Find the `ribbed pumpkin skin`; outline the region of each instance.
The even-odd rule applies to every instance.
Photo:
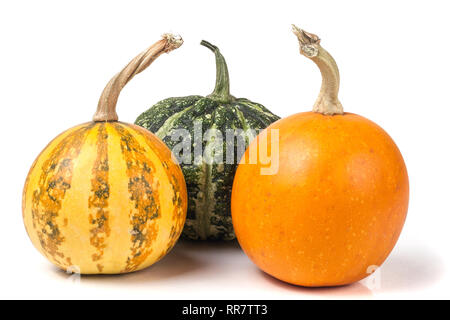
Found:
[[[191,164],[180,163],[186,181],[189,199],[186,223],[183,232],[184,236],[191,239],[212,240],[230,240],[235,239],[231,218],[231,193],[234,175],[240,159],[235,158],[238,153],[236,146],[234,152],[234,164],[225,164],[226,146],[226,129],[263,129],[280,118],[263,106],[243,98],[233,98],[231,102],[224,103],[208,97],[196,96],[186,96],[188,97],[169,98],[159,102],[138,117],[135,123],[153,132],[172,149],[179,141],[173,141],[171,135],[174,129],[187,129],[191,136],[191,149],[193,154],[194,146],[194,123],[199,120],[202,125],[202,138],[207,130],[213,128],[221,131],[223,138],[223,146],[224,164],[213,163],[208,165],[204,160],[200,165],[194,163],[193,155],[191,155]],[[205,150],[207,141],[203,141],[202,150]]]
[[[62,269],[75,271],[85,274],[111,274],[132,272],[148,267],[164,256],[174,245],[180,234],[186,217],[187,197],[184,179],[179,166],[171,161],[171,151],[152,134],[137,126],[118,122],[91,122],[74,127],[57,136],[41,153],[35,161],[27,177],[23,193],[23,217],[26,229],[32,242],[39,251],[53,263]]]

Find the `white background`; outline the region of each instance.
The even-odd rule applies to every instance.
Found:
[[[449,298],[450,274],[450,212],[449,208],[450,186],[449,102],[450,74],[449,10],[447,1],[219,1],[16,1],[0,2],[0,92],[1,124],[0,191],[2,208],[0,218],[0,298],[142,298],[146,299],[181,298],[272,298],[313,299],[330,298]],[[410,176],[410,207],[406,223],[397,246],[381,269],[376,282],[331,289],[306,289],[284,284],[265,275],[252,264],[236,244],[179,243],[167,257],[145,271],[123,276],[94,276],[77,279],[57,270],[35,250],[24,231],[21,214],[21,193],[26,174],[34,159],[50,140],[65,129],[91,119],[101,92],[107,81],[132,58],[158,39],[163,32],[176,32],[183,36],[185,43],[180,49],[161,57],[123,90],[118,103],[118,113],[122,121],[133,122],[138,114],[163,98],[196,94],[206,95],[212,91],[215,77],[214,57],[210,51],[198,44],[203,38],[219,46],[229,65],[232,95],[258,101],[282,117],[311,108],[321,84],[320,73],[312,62],[300,55],[297,40],[290,30],[291,22],[322,37],[322,45],[335,57],[341,72],[340,99],[346,111],[357,113],[377,122],[393,137],[403,154]]]

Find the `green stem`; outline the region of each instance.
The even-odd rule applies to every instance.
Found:
[[[229,82],[229,77],[227,65],[224,58],[217,47],[206,41],[202,40],[200,44],[208,48],[214,52],[216,60],[216,82],[214,90],[208,97],[214,100],[221,102],[229,102],[234,98],[230,95]]]

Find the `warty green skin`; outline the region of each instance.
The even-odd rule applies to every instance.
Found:
[[[180,163],[186,181],[188,194],[188,206],[187,217],[183,233],[183,237],[195,240],[235,240],[231,217],[231,195],[234,176],[239,162],[236,138],[234,142],[234,156],[232,165],[226,161],[227,148],[226,141],[226,129],[254,130],[259,131],[280,118],[261,105],[244,98],[235,98],[230,95],[225,95],[226,99],[218,98],[214,93],[206,97],[196,95],[192,96],[170,98],[160,101],[138,117],[135,123],[155,133],[171,149],[181,141],[173,141],[172,136],[173,130],[180,129],[188,130],[191,137],[191,163]],[[204,137],[207,130],[213,128],[221,131],[223,139],[223,163],[208,163],[203,161],[197,164],[194,160],[194,124],[198,120],[202,125],[202,138]],[[208,142],[203,139],[202,140],[202,155]],[[252,137],[247,137],[246,146],[251,142]],[[229,73],[225,72],[227,82]]]

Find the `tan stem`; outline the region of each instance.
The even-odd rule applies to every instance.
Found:
[[[97,122],[102,121],[118,121],[118,116],[116,112],[116,106],[119,95],[124,86],[137,74],[144,70],[158,57],[165,52],[167,53],[181,46],[183,42],[181,37],[170,34],[164,34],[161,40],[155,43],[128,63],[126,67],[112,78],[108,83],[103,91],[98,103],[97,111],[94,115],[93,120]]]
[[[339,71],[336,63],[332,56],[320,45],[320,39],[315,35],[298,28],[293,25],[293,31],[299,41],[301,53],[313,61],[318,66],[322,76],[322,85],[320,91],[313,108],[313,112],[318,112],[326,115],[343,114],[343,108],[338,98],[339,86],[340,79],[339,75]]]

